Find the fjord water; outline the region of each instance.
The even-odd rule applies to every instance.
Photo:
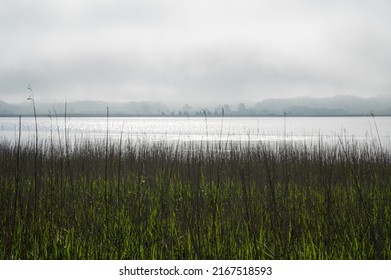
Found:
[[[122,118],[114,117],[107,118],[95,117],[77,117],[57,118],[41,117],[37,118],[38,131],[40,140],[62,138],[66,129],[69,138],[74,140],[91,139],[104,139],[108,132],[110,139],[119,139],[122,134],[123,139],[129,139],[137,141],[190,141],[194,142],[205,141],[237,141],[246,142],[269,141],[285,141],[311,143],[316,143],[320,140],[325,143],[337,143],[343,141],[352,141],[360,143],[380,143],[385,148],[391,146],[391,117],[374,117],[369,116],[361,117],[291,117],[213,117],[209,118],[197,117],[184,118],[178,117],[126,117]],[[18,117],[0,118],[0,140],[14,141],[18,138],[19,121]],[[33,141],[35,134],[35,122],[33,117],[23,117],[21,123],[21,133],[22,141]]]

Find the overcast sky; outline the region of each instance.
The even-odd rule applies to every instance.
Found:
[[[272,97],[355,95],[365,97],[381,95],[391,95],[391,1],[373,0],[364,1],[356,0],[268,0],[198,0],[194,1],[176,0],[23,0],[0,0],[0,99],[9,102],[24,102],[28,96],[27,84],[31,84],[37,101],[46,102],[69,100],[152,101],[187,103],[216,103],[253,102]]]

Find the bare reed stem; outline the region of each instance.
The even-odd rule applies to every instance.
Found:
[[[379,146],[382,151],[382,146],[380,137],[378,128],[377,123],[375,117],[373,113],[371,113],[372,118],[373,118],[377,134],[379,145]]]
[[[107,118],[106,136],[105,155],[105,172],[104,176],[105,194],[105,205],[106,211],[105,209],[106,215],[106,222],[108,218],[108,212],[107,214],[108,208],[108,182],[107,178],[108,174],[108,152],[109,134],[109,107],[107,107],[107,113],[106,120]]]
[[[37,213],[38,187],[37,180],[38,182],[38,131],[37,118],[36,109],[33,91],[31,86],[32,85],[28,84],[28,89],[31,93],[27,100],[33,101],[32,102],[34,114],[35,126],[35,154],[34,159],[35,157],[34,163],[35,161],[34,178],[34,203],[35,213]]]
[[[18,201],[20,201],[20,197],[19,199],[20,193],[20,189],[19,191],[20,185],[20,158],[21,138],[21,115],[19,115],[19,128],[18,137],[17,152],[16,163],[15,182],[15,194],[14,203],[15,221],[16,221],[18,210]]]

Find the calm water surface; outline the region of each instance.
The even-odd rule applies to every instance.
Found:
[[[380,142],[385,147],[391,147],[391,117],[329,117],[245,117],[203,118],[153,117],[109,118],[108,123],[106,118],[67,118],[66,125],[64,118],[56,118],[43,117],[38,119],[39,139],[44,140],[51,137],[55,140],[64,137],[65,126],[69,138],[78,140],[85,139],[104,139],[108,130],[110,139],[119,139],[121,135],[126,139],[148,141],[273,141],[289,141],[318,142],[320,136],[323,142],[336,143],[341,139],[345,141],[372,142]],[[0,118],[0,140],[15,141],[18,136],[18,118]],[[34,118],[22,118],[22,141],[32,141],[35,137],[35,127]]]

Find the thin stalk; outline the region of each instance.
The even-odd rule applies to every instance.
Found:
[[[15,182],[15,191],[14,206],[15,222],[16,220],[18,209],[18,201],[20,201],[20,197],[19,199],[20,193],[21,193],[19,189],[20,187],[20,158],[21,138],[21,115],[19,115],[19,131],[18,135],[17,154],[16,163]]]
[[[379,132],[377,125],[377,123],[375,117],[373,113],[371,113],[371,115],[374,121],[375,127],[377,134],[379,145],[381,150],[382,150],[382,146],[380,137]]]
[[[105,205],[106,219],[106,223],[108,220],[108,197],[108,182],[107,178],[108,176],[108,151],[109,133],[109,107],[107,107],[107,119],[106,136],[105,155],[105,171],[104,176],[105,194]]]
[[[74,204],[75,194],[73,180],[73,176],[71,170],[70,159],[69,144],[67,126],[67,100],[65,99],[64,118],[65,125],[64,130],[65,136],[64,134],[65,142],[66,164],[68,171],[69,178],[71,187],[71,199],[70,203],[72,204],[73,214],[75,214],[74,211],[75,211]]]
[[[120,137],[119,147],[119,151],[118,168],[118,172],[117,177],[118,175],[117,192],[117,205],[119,205],[120,201],[120,195],[121,173],[121,168],[122,150],[122,145],[123,131],[123,127],[124,123],[123,122]]]
[[[219,151],[221,154],[222,142],[222,137],[223,129],[224,113],[224,107],[222,107],[222,117],[221,121],[220,134],[219,147]]]
[[[57,129],[58,141],[59,147],[58,147],[60,155],[59,159],[60,165],[60,169],[59,167],[60,173],[58,176],[59,176],[60,188],[60,197],[61,213],[63,208],[64,202],[63,196],[64,194],[64,187],[63,168],[63,152],[61,138],[60,127],[58,121],[58,115],[55,109],[54,112],[56,120]]]
[[[286,122],[287,114],[288,113],[284,112],[284,142],[286,147],[287,134],[286,133]]]
[[[27,100],[33,101],[32,102],[34,114],[35,126],[35,151],[34,160],[35,164],[34,173],[34,202],[35,214],[37,211],[37,207],[38,201],[37,203],[38,197],[38,183],[37,185],[38,177],[38,131],[37,118],[35,102],[34,97],[33,90],[30,84],[28,84],[28,89],[31,93]]]
[[[207,152],[209,151],[208,146],[209,146],[208,131],[208,126],[207,115],[206,110],[203,110],[204,115],[205,119],[206,132],[206,136],[207,140],[206,138],[207,142],[206,140],[207,148]]]

